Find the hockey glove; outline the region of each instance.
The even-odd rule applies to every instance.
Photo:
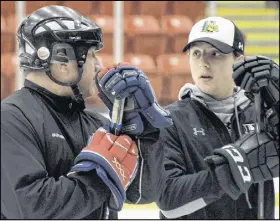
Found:
[[[138,166],[138,150],[135,142],[131,140],[131,138],[125,135],[117,136],[107,132],[108,130],[100,127],[89,140],[88,144],[75,159],[74,164],[67,176],[71,176],[72,173],[80,172],[85,172],[95,170],[97,174],[101,179],[109,188],[111,190],[112,196],[109,203],[109,207],[111,210],[120,211],[126,198],[125,191],[133,180],[137,172]]]
[[[279,177],[279,144],[271,138],[267,133],[259,133],[260,145],[256,133],[252,133],[243,136],[233,144],[230,144],[218,149],[214,149],[214,155],[205,158],[206,162],[214,169],[217,178],[220,185],[229,196],[235,200],[243,193],[246,193],[252,183],[256,183],[260,181],[270,180],[275,177]]]
[[[138,135],[142,134],[145,128],[144,122],[142,118],[144,118],[155,128],[162,128],[170,126],[173,124],[169,112],[165,110],[158,104],[152,88],[149,81],[143,72],[139,69],[130,65],[129,63],[119,63],[103,69],[100,73],[96,74],[95,81],[99,92],[98,94],[110,111],[110,115],[111,115],[114,98],[119,99],[126,98],[123,120],[122,133],[130,135]]]
[[[235,84],[245,90],[245,93],[252,101],[254,97],[254,93],[257,93],[261,88],[261,97],[266,104],[268,109],[273,108],[273,111],[276,111],[279,118],[279,66],[275,62],[268,58],[263,56],[246,56],[242,61],[236,62],[233,66],[233,77]]]

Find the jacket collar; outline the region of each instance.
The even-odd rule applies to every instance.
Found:
[[[81,111],[85,108],[84,107],[76,102],[72,97],[68,96],[61,96],[57,95],[42,87],[29,80],[25,79],[24,86],[25,87],[30,89],[33,91],[37,92],[47,103],[47,104],[51,106],[55,111],[63,113],[79,111]]]

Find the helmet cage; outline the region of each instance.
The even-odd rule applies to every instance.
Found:
[[[42,47],[46,47],[50,53],[49,58],[43,61],[43,63],[49,63],[52,56],[51,53],[54,42],[55,43],[61,42],[62,43],[67,43],[73,46],[75,52],[79,52],[83,51],[83,53],[76,53],[77,62],[86,60],[87,52],[89,48],[93,47],[95,51],[99,51],[103,46],[101,29],[97,26],[93,28],[88,26],[87,22],[80,22],[76,20],[68,18],[62,17],[58,17],[44,20],[35,26],[31,32],[31,37],[25,32],[21,30],[21,35],[18,34],[21,46],[20,54],[20,58],[24,58],[26,62],[21,63],[21,67],[29,69],[40,70],[46,69],[42,65],[42,60],[37,54],[38,49]],[[72,29],[69,29],[69,25],[64,24],[67,22],[72,22]],[[24,28],[24,23],[20,28]],[[47,25],[49,24],[56,24],[54,25]]]

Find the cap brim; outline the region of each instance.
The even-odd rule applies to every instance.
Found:
[[[190,47],[192,43],[199,42],[205,42],[210,44],[217,49],[223,53],[227,54],[233,52],[234,50],[235,49],[226,44],[222,42],[211,38],[205,37],[201,38],[198,38],[194,40],[191,42],[190,42],[186,45],[185,46],[182,51],[182,52],[186,52]]]

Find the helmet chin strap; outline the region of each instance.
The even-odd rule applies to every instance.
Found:
[[[80,105],[81,109],[84,109],[85,107],[85,102],[83,98],[83,93],[81,93],[78,85],[78,81],[79,83],[82,77],[84,61],[78,61],[78,79],[72,82],[68,83],[61,82],[54,78],[51,73],[49,66],[47,62],[41,65],[44,66],[47,76],[54,82],[62,86],[70,86],[73,92],[74,98],[76,102]],[[66,57],[68,56],[61,56],[57,55],[52,58],[52,60],[57,62],[60,63],[68,63],[69,61],[70,60]]]
[[[74,98],[81,108],[85,109],[85,102],[83,98],[83,94],[80,90],[78,84],[82,78],[83,68],[84,62],[85,64],[87,50],[84,48],[79,49],[75,49],[70,45],[66,43],[55,43],[52,48],[52,53],[42,53],[46,51],[46,49],[42,50],[42,48],[38,49],[38,51],[41,50],[38,54],[41,55],[41,63],[48,77],[54,82],[59,85],[64,86],[70,86],[73,92]],[[75,61],[77,62],[77,66],[78,78],[74,81],[65,83],[58,80],[54,77],[53,76],[50,70],[49,64],[60,64],[58,63],[66,64],[70,62],[71,59],[71,61]],[[44,55],[46,54],[48,55],[47,59],[42,60],[43,55]]]
[[[85,107],[85,102],[83,98],[83,94],[80,90],[77,84],[78,82],[75,84],[71,85],[71,88],[73,92],[74,96],[75,99],[78,104],[80,104],[82,109],[86,108]],[[80,81],[82,76],[83,70],[83,64],[79,65],[78,63],[78,67],[79,81]]]

